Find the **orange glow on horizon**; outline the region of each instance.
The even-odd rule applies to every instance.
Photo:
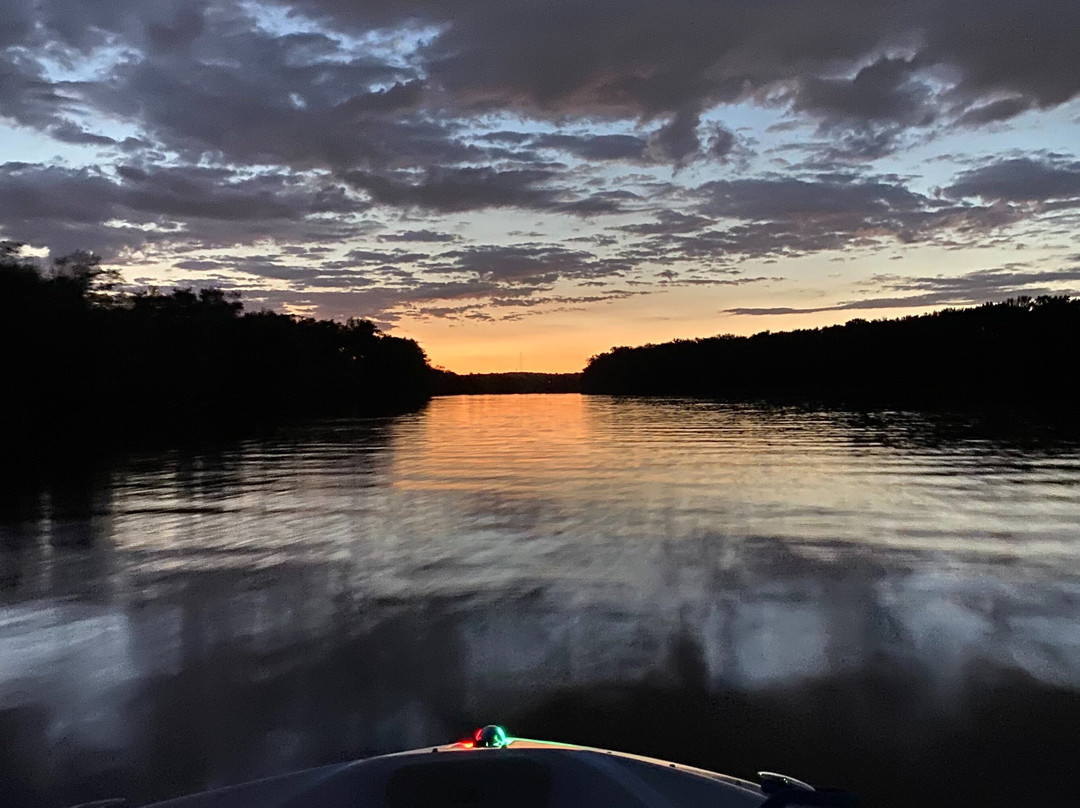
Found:
[[[773,332],[824,327],[841,324],[857,318],[873,320],[916,315],[944,308],[940,306],[870,310],[838,310],[765,316],[714,314],[710,317],[661,317],[643,318],[631,323],[598,313],[590,328],[583,328],[580,318],[561,331],[545,318],[467,327],[451,327],[447,324],[427,322],[403,323],[393,334],[415,338],[426,352],[432,365],[461,374],[526,372],[549,373],[577,373],[584,369],[590,357],[620,346],[632,347],[681,339],[695,339],[727,334],[747,336],[767,330]]]

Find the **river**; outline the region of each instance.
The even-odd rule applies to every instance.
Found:
[[[1057,796],[1068,785],[1080,727],[1080,446],[1046,431],[1004,436],[973,421],[899,413],[852,413],[579,395],[438,397],[420,412],[396,418],[324,422],[212,449],[125,454],[102,463],[82,458],[6,492],[0,512],[0,802],[12,808],[45,808],[114,795],[142,802],[300,767],[455,739],[473,726],[502,721],[510,731],[670,757],[743,776],[765,768],[859,791],[874,805],[1017,804],[1017,799]]]

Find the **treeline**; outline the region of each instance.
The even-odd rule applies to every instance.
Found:
[[[580,393],[581,373],[568,373],[562,374],[527,372],[485,373],[459,374],[440,369],[435,371],[434,384],[434,392],[439,395],[550,393]]]
[[[354,319],[344,323],[295,317],[266,311],[244,313],[239,295],[215,289],[117,293],[119,273],[102,268],[96,255],[83,252],[60,258],[43,268],[22,256],[19,243],[0,242],[0,377],[3,381],[1,430],[4,438],[51,433],[66,437],[108,426],[110,432],[161,430],[179,433],[227,429],[285,417],[399,412],[420,405],[430,396],[432,378],[425,354],[415,341],[384,335],[368,320]]]
[[[1080,401],[1076,379],[1080,345],[1080,301],[1065,296],[1034,297],[1022,297],[965,309],[946,309],[932,314],[874,321],[856,319],[839,326],[740,337],[728,335],[632,348],[620,347],[590,359],[582,377],[582,390],[591,393],[706,396],[724,399],[848,405],[858,407],[958,409],[1038,409],[1073,415]]]

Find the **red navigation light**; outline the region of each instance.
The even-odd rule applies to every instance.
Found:
[[[489,725],[476,730],[470,738],[459,741],[454,745],[459,748],[465,749],[482,748],[501,748],[509,744],[511,740],[502,726]]]

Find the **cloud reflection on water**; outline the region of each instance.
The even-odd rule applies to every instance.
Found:
[[[1080,584],[1074,528],[1080,513],[1080,453],[1070,443],[1002,444],[964,429],[943,438],[940,423],[895,414],[869,425],[864,417],[677,402],[517,396],[436,400],[424,413],[390,421],[337,423],[203,453],[128,458],[105,470],[92,465],[15,497],[1,529],[5,573],[0,623],[0,784],[17,805],[48,806],[115,793],[148,799],[315,763],[446,740],[474,723],[513,718],[535,733],[558,732],[724,768],[767,764],[807,732],[805,711],[821,710],[867,733],[891,725],[907,737],[878,743],[879,754],[903,740],[924,755],[969,731],[982,698],[1006,678],[1006,696],[1039,706],[1065,699],[1060,715],[1080,716],[1073,694],[1080,689]],[[744,748],[685,749],[686,724],[703,719],[709,725],[757,711],[782,722],[745,730]],[[849,746],[794,759],[810,772],[839,776],[863,744],[850,739]],[[635,712],[661,723],[648,733],[625,726]],[[783,694],[813,694],[808,705]]]

